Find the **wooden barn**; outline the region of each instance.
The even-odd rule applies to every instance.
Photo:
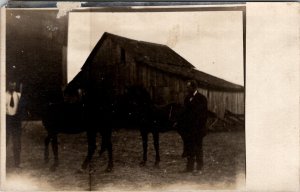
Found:
[[[104,33],[102,37],[96,45],[89,56],[78,74],[74,78],[70,83],[74,83],[81,79],[82,71],[88,71],[95,78],[100,77],[100,74],[107,73],[113,74],[113,83],[116,89],[117,94],[122,94],[127,86],[136,85],[143,85],[149,92],[156,105],[164,105],[172,102],[183,103],[185,93],[186,81],[190,79],[194,79],[198,81],[199,87],[199,91],[207,97],[209,110],[215,113],[218,117],[222,119],[226,110],[236,114],[244,114],[244,87],[239,85],[234,84],[208,74],[202,72],[195,69],[195,67],[174,51],[165,45],[158,44],[134,40],[115,35],[108,33]]]

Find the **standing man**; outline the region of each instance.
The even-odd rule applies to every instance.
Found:
[[[206,134],[206,126],[205,128],[207,117],[207,101],[206,97],[199,93],[197,89],[197,81],[191,80],[187,82],[187,91],[188,93],[184,101],[184,108],[185,106],[184,112],[181,118],[179,123],[179,127],[184,134],[183,141],[184,139],[184,147],[186,154],[187,159],[186,172],[192,172],[194,169],[194,165],[196,161],[196,170],[199,171],[203,168],[203,151],[202,144],[203,138]]]
[[[16,82],[10,81],[9,81],[6,93],[6,143],[7,145],[10,138],[12,139],[13,147],[14,160],[14,164],[16,168],[20,168],[20,164],[21,144],[21,116],[19,107],[21,95],[20,93],[16,91]]]

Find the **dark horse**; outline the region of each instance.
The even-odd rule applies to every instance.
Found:
[[[58,147],[57,136],[59,133],[74,134],[84,132],[87,134],[88,150],[87,155],[82,164],[83,169],[87,168],[91,160],[96,149],[96,143],[97,133],[100,133],[102,137],[102,145],[101,143],[102,150],[108,150],[108,164],[106,171],[111,171],[113,167],[112,146],[111,140],[112,130],[111,124],[114,108],[113,101],[111,93],[112,93],[109,85],[105,78],[100,78],[101,82],[95,82],[98,84],[90,83],[85,85],[87,86],[78,85],[66,87],[64,101],[56,103],[49,103],[46,108],[43,118],[43,124],[47,131],[47,136],[45,140],[45,149],[44,156],[45,162],[49,162],[49,144],[51,141],[54,158],[54,163],[50,169],[54,171],[59,164],[58,157]],[[78,94],[78,90],[82,90],[81,87],[85,90],[84,94]]]
[[[80,103],[57,102],[55,103],[48,103],[45,109],[45,113],[43,116],[43,124],[47,131],[47,135],[45,139],[45,144],[44,157],[45,163],[49,163],[49,145],[51,141],[54,158],[54,162],[50,169],[54,171],[59,164],[58,153],[58,140],[57,135],[60,133],[71,134],[75,134],[80,133],[86,131],[84,124],[83,107]]]
[[[160,161],[159,146],[159,133],[175,129],[173,126],[183,109],[181,105],[174,103],[169,104],[165,106],[161,107],[156,106],[151,99],[149,94],[146,89],[142,86],[132,86],[128,87],[126,92],[121,99],[119,103],[121,118],[126,121],[129,126],[134,126],[139,128],[142,137],[143,153],[143,158],[139,165],[144,166],[147,161],[148,137],[148,133],[152,133],[153,138],[153,142],[156,155],[155,158],[155,166],[158,166]]]
[[[159,149],[159,133],[172,129],[180,110],[182,110],[181,106],[177,104],[170,104],[163,107],[159,107],[155,106],[151,99],[149,94],[145,88],[141,86],[129,86],[124,94],[116,96],[110,79],[106,77],[102,77],[95,80],[87,80],[85,84],[76,84],[72,86],[68,86],[65,91],[65,101],[57,103],[52,103],[48,105],[43,119],[43,123],[48,133],[45,142],[45,161],[49,162],[49,144],[51,141],[54,158],[54,163],[50,169],[55,170],[58,165],[58,150],[57,135],[60,133],[74,134],[86,131],[87,134],[88,152],[86,157],[81,168],[86,169],[90,162],[96,149],[96,137],[99,132],[102,137],[101,149],[99,153],[101,155],[104,151],[108,150],[108,162],[107,171],[111,171],[113,167],[113,160],[111,139],[113,126],[124,126],[125,125],[138,127],[141,133],[143,144],[143,159],[140,165],[145,165],[147,160],[148,134],[152,133],[154,142],[154,146],[156,153],[155,165],[159,165],[160,160]],[[78,96],[78,90],[85,89],[85,94]],[[117,125],[114,123],[121,123]]]

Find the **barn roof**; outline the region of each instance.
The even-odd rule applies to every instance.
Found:
[[[164,63],[171,66],[179,66],[189,68],[193,68],[195,67],[178,54],[167,46],[165,45],[135,40],[123,37],[109,33],[105,32],[97,44],[85,63],[90,63],[88,60],[93,58],[96,55],[97,51],[101,46],[105,40],[110,39],[113,43],[117,44],[124,49],[128,53],[137,60],[143,59],[144,60],[149,60],[153,62],[157,62]]]
[[[144,61],[143,63],[160,70],[169,73],[183,77],[187,79],[196,79],[200,87],[214,90],[225,91],[237,92],[244,91],[244,87],[227,81],[205,73],[193,68],[192,69],[188,69],[181,67],[177,67],[173,66],[171,67],[167,65],[160,63],[156,63]]]
[[[91,62],[106,39],[110,39],[113,43],[117,44],[125,50],[128,55],[129,53],[131,57],[139,63],[143,63],[149,66],[165,72],[169,73],[183,77],[187,79],[196,79],[201,87],[225,91],[244,91],[244,87],[224,80],[200,71],[194,68],[195,67],[182,57],[166,45],[159,44],[141,41],[131,39],[119,36],[109,33],[105,32],[89,56],[82,68],[83,71]]]

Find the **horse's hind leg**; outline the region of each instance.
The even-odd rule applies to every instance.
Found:
[[[57,136],[55,133],[52,138],[51,145],[52,143],[52,147],[54,158],[54,162],[50,169],[51,171],[55,171],[59,164],[58,155],[58,143]]]
[[[44,154],[44,162],[47,163],[49,162],[49,145],[51,138],[49,134],[48,132],[48,134],[44,141],[44,147],[45,145]]]
[[[151,134],[153,134],[153,141],[155,142],[153,142],[156,154],[155,165],[155,166],[159,166],[160,159],[159,148],[159,132],[157,131],[155,131]]]
[[[106,172],[111,172],[113,167],[113,159],[112,148],[112,144],[110,141],[108,144],[108,156],[109,160],[108,161],[108,165],[106,169]]]
[[[112,147],[111,136],[111,132],[108,132],[102,135],[102,143],[108,151],[108,163],[107,167],[105,171],[107,172],[111,172],[113,168],[113,156]]]
[[[145,166],[147,161],[147,156],[148,140],[148,132],[143,130],[141,130],[142,141],[143,145],[143,159],[140,163],[141,166]]]
[[[103,153],[107,150],[107,146],[105,146],[105,144],[103,140],[103,138],[101,144],[101,149],[99,151],[99,157],[101,157]]]
[[[187,136],[182,133],[180,136],[181,136],[183,144],[183,151],[181,157],[183,158],[187,157],[188,152],[187,141]]]

